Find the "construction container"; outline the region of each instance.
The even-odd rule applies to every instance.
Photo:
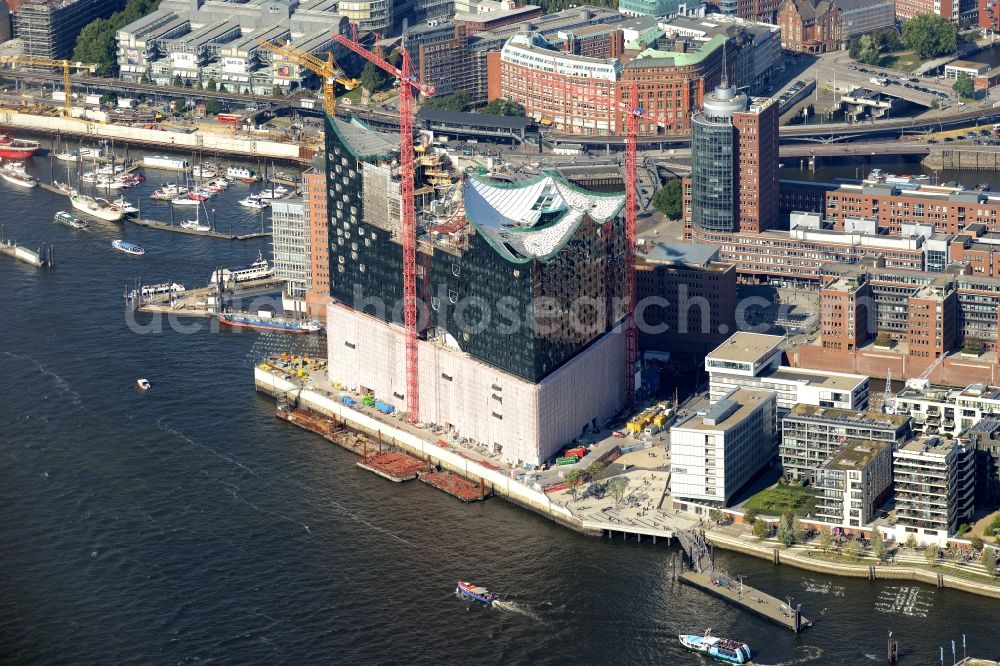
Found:
[[[386,414],[391,414],[395,409],[393,405],[383,402],[379,400],[375,400],[374,403],[375,408],[379,411]]]
[[[580,459],[575,456],[565,456],[561,457],[557,457],[555,460],[555,465],[568,465],[577,463]]]
[[[575,456],[579,459],[581,459],[586,455],[586,451],[585,447],[579,446],[579,447],[568,449],[564,452],[564,456]]]
[[[352,406],[356,404],[355,400],[352,397],[348,396],[342,396],[341,401],[344,405]]]

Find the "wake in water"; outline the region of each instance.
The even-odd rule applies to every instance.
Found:
[[[31,363],[42,374],[52,379],[57,388],[65,395],[69,396],[71,403],[76,407],[83,409],[84,405],[81,397],[64,378],[49,369],[39,361],[28,355],[20,355],[4,350],[3,355],[13,359],[25,360]]]
[[[791,666],[799,664],[803,664],[821,659],[824,653],[820,647],[804,645],[795,648],[796,655],[789,660],[780,662],[776,664],[763,664],[753,659],[752,663],[758,666]]]
[[[513,601],[506,601],[498,600],[493,602],[492,607],[498,610],[521,615],[527,617],[540,623],[543,622],[542,617],[537,613],[527,606]]]

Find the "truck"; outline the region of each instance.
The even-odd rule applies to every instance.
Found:
[[[870,78],[870,82],[875,85],[886,86],[888,85],[888,80],[884,77],[874,76]]]

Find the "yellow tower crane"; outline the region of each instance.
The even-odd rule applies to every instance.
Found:
[[[334,91],[335,84],[339,83],[348,90],[356,89],[360,83],[357,79],[349,78],[336,64],[331,53],[327,53],[327,58],[324,60],[286,42],[279,41],[273,43],[262,39],[257,44],[272,53],[280,55],[297,64],[310,70],[322,78],[324,91],[324,103],[326,112],[332,116],[335,115],[336,102]]]
[[[64,96],[64,117],[72,117],[72,86],[70,72],[74,69],[84,70],[94,74],[97,68],[95,64],[62,60],[56,60],[40,57],[20,55],[13,55],[9,56],[0,56],[0,63],[10,65],[15,68],[26,65],[63,68]]]

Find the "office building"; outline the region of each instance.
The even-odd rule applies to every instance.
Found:
[[[892,448],[884,442],[872,442],[847,440],[836,454],[818,468],[814,486],[818,492],[815,517],[817,521],[844,528],[861,528],[878,517],[878,510],[892,497]]]
[[[683,179],[684,199],[685,238],[692,238],[693,228],[710,232],[762,231],[778,227],[778,191],[777,104],[766,98],[750,98],[725,83],[705,98],[702,111],[692,116],[692,177]]]
[[[351,23],[357,24],[358,30],[362,32],[376,32],[380,34],[386,34],[392,29],[393,21],[393,0],[341,0],[338,5],[338,11],[349,19]]]
[[[912,534],[919,543],[946,546],[948,537],[956,534],[960,525],[973,519],[975,492],[974,450],[965,443],[954,441],[946,441],[936,437],[925,437],[907,442],[893,453],[893,470],[896,522],[893,528],[896,541],[905,542]]]
[[[896,19],[901,22],[918,14],[930,13],[950,20],[956,23],[967,21],[976,24],[985,8],[988,17],[992,7],[988,0],[896,0]],[[990,27],[988,20],[985,24],[979,23],[980,27]]]
[[[406,47],[410,54],[411,61],[421,83],[435,86],[437,96],[463,92],[468,93],[476,88],[475,71],[476,64],[469,42],[469,36],[465,26],[447,22],[430,21],[410,28],[407,34]],[[470,95],[474,101],[479,101],[480,95]]]
[[[467,176],[462,190],[466,224],[445,233],[433,225],[420,229],[418,297],[423,305],[419,336],[421,418],[496,450],[507,460],[538,464],[553,455],[564,443],[605,422],[619,410],[624,398],[625,366],[621,300],[624,278],[623,193],[599,194],[580,189],[557,176],[546,174],[514,184]],[[326,141],[330,228],[330,304],[327,319],[331,381],[370,392],[401,410],[406,410],[404,331],[401,326],[402,248],[396,220],[377,221],[368,207],[374,206],[368,176],[390,165],[390,178],[399,179],[391,168],[396,148],[393,141],[361,125],[328,119]],[[550,311],[535,311],[528,308],[541,297],[554,304]],[[587,296],[588,307],[580,308],[581,296]]]
[[[713,403],[736,388],[775,391],[778,415],[780,419],[799,404],[854,410],[867,409],[870,390],[868,376],[781,366],[783,337],[739,331],[706,356],[705,368],[709,375],[709,398]]]
[[[310,267],[309,251],[310,249],[308,227],[302,199],[280,199],[272,201],[271,210],[273,251],[275,276],[286,281],[286,293],[293,298],[304,298],[306,293],[306,285]]]
[[[772,392],[737,389],[717,402],[703,414],[692,414],[671,427],[671,466],[670,489],[676,507],[687,510],[687,503],[720,508],[729,506],[734,496],[773,461],[775,454],[774,438],[775,428],[775,397]]]
[[[778,13],[778,23],[782,32],[782,44],[784,48],[805,53],[817,54],[844,48],[848,41],[874,31],[894,26],[899,5],[892,0],[782,0]]]
[[[849,442],[859,441],[864,442],[885,443],[891,450],[906,441],[910,435],[909,417],[897,414],[884,414],[798,404],[782,420],[780,455],[786,478],[815,482],[819,469],[829,461]]]
[[[691,13],[704,15],[704,4],[698,1],[690,2],[683,0],[618,0],[618,11],[625,16],[632,16],[667,17]]]
[[[313,166],[304,172],[302,178],[302,196],[307,235],[309,266],[306,282],[305,301],[308,317],[325,321],[327,308],[330,298],[329,226],[331,221],[328,215],[325,167],[325,161],[320,158],[314,160]]]
[[[124,0],[26,0],[18,4],[14,19],[14,36],[22,41],[22,55],[51,59],[71,59],[77,38],[84,27],[96,19],[107,18],[124,7]]]
[[[678,352],[702,356],[720,344],[736,330],[736,272],[732,265],[719,262],[717,248],[695,244],[659,243],[649,248],[640,246],[636,262],[637,317],[640,348],[645,351]]]

